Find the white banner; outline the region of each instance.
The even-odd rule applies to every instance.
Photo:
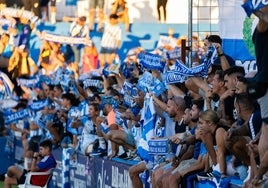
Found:
[[[1,10],[0,15],[3,16],[8,16],[16,18],[20,17],[29,19],[32,23],[36,22],[38,19],[38,17],[34,15],[34,13],[33,12],[20,9],[10,8],[5,8]]]
[[[42,33],[40,38],[48,41],[58,42],[62,44],[64,43],[65,44],[84,44],[90,46],[92,45],[92,41],[90,39],[86,38],[71,37],[67,36],[62,36],[53,34],[43,33]]]
[[[246,13],[245,12],[241,6],[244,2],[241,0],[219,0],[219,32],[221,37],[227,39],[243,39],[243,34],[242,30],[243,26],[243,23],[246,17]]]

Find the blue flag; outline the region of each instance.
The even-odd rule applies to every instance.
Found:
[[[253,12],[258,10],[262,8],[263,7],[268,5],[268,1],[256,0],[248,0],[247,2],[242,5],[242,6],[244,9],[248,17],[250,17]]]
[[[158,70],[162,72],[163,72],[164,68],[166,64],[165,60],[160,55],[154,54],[147,52],[143,52],[139,54],[138,57],[140,60],[140,64],[141,62],[142,66],[148,70]]]
[[[139,143],[137,151],[138,154],[143,160],[148,161],[152,161],[153,163],[153,155],[152,157],[149,153],[149,147],[148,142],[154,135],[154,130],[156,119],[156,112],[153,101],[152,97],[150,97],[148,93],[147,93],[145,97],[143,109],[143,111],[141,115],[141,120],[143,121],[142,130],[142,135],[140,140]]]
[[[35,101],[30,104],[29,105],[30,110],[36,111],[40,111],[41,110],[45,107],[48,106],[48,99],[44,99],[44,100]]]
[[[26,109],[20,110],[16,112],[5,111],[4,115],[5,117],[5,124],[7,125],[13,122],[15,122],[22,119],[26,118],[30,116],[30,111],[27,107]]]

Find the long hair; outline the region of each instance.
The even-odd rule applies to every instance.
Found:
[[[230,127],[230,125],[228,125],[227,121],[224,120],[219,118],[219,117],[215,111],[209,109],[201,113],[200,118],[201,119],[207,122],[211,122],[212,123],[216,125],[214,126],[226,126]]]

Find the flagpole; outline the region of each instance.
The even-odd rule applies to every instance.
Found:
[[[193,4],[193,0],[188,0],[188,10],[189,8],[188,15],[188,45],[187,45],[189,49],[188,52],[188,66],[191,67],[192,67],[192,18],[193,12],[192,14]]]

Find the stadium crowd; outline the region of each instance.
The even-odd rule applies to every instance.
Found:
[[[266,176],[267,168],[267,131],[268,116],[267,105],[268,95],[267,91],[268,31],[268,22],[266,17],[268,10],[266,6],[254,12],[259,21],[253,35],[258,71],[245,74],[244,67],[237,66],[232,58],[223,51],[221,38],[217,35],[209,35],[200,41],[198,37],[192,37],[192,61],[181,62],[181,41],[170,36],[165,38],[166,42],[160,43],[154,51],[148,52],[141,47],[130,49],[124,60],[119,58],[117,52],[120,47],[122,31],[118,24],[120,17],[114,8],[105,24],[99,26],[99,31],[103,32],[100,52],[90,40],[90,31],[93,27],[86,24],[86,16],[67,20],[72,22],[69,31],[69,37],[85,38],[84,43],[64,43],[48,40],[46,33],[37,31],[32,20],[20,11],[13,17],[2,15],[2,19],[8,20],[8,29],[2,29],[0,44],[0,53],[1,75],[0,84],[1,112],[4,119],[1,123],[1,136],[11,135],[21,140],[24,149],[23,158],[25,170],[30,169],[38,144],[45,139],[51,139],[54,148],[72,148],[76,152],[89,156],[98,156],[110,159],[117,157],[127,160],[136,160],[137,164],[130,167],[129,172],[133,187],[138,188],[148,181],[154,187],[194,187],[194,181],[207,179],[212,180],[216,177],[219,187],[227,187],[232,178],[240,179],[245,187],[267,186]],[[33,33],[42,40],[38,62],[34,62],[31,56],[30,38]],[[123,1],[115,1],[114,6],[120,6]],[[129,32],[129,26],[127,22],[125,30]],[[143,177],[149,171],[149,179]]]

